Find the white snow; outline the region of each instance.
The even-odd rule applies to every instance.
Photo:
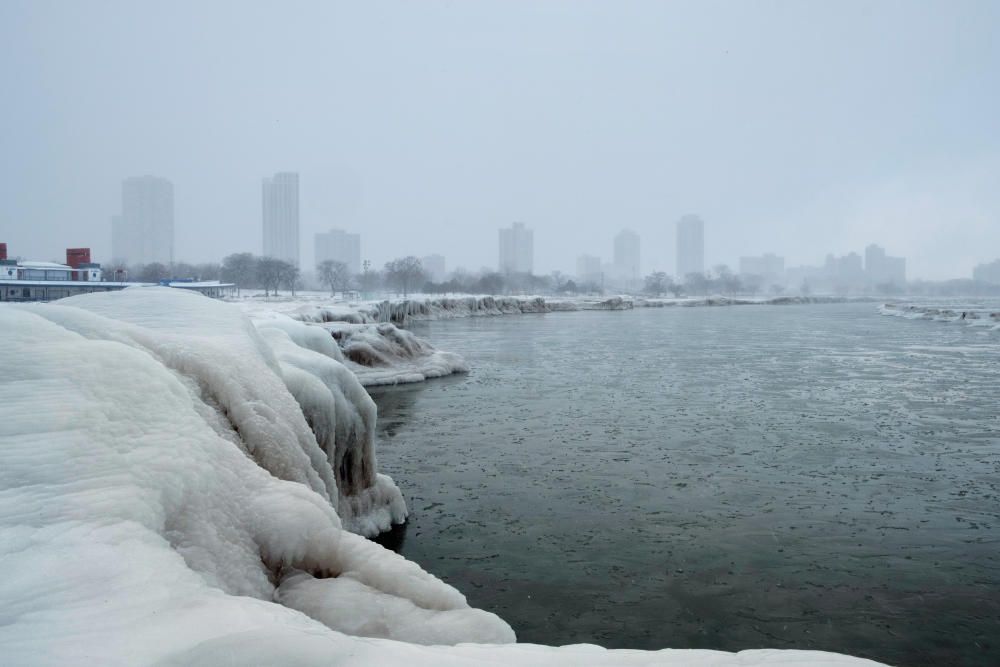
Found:
[[[558,648],[516,644],[510,627],[492,613],[470,609],[462,595],[415,564],[343,528],[336,507],[351,521],[358,521],[356,510],[397,513],[398,490],[376,472],[370,407],[331,347],[303,324],[255,328],[236,307],[167,287],[80,296],[47,305],[0,305],[0,370],[0,556],[5,572],[0,581],[0,662],[13,665],[471,665],[857,665],[874,663],[826,653],[787,651],[611,651],[584,645]]]

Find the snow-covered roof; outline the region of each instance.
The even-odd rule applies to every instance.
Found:
[[[28,261],[20,261],[17,265],[24,268],[39,269],[48,269],[73,270],[71,266],[52,262]]]
[[[120,282],[102,281],[82,281],[60,280],[18,280],[0,279],[0,285],[4,286],[21,287],[85,287],[89,286],[97,288],[122,288],[132,286],[151,286],[151,283]]]
[[[179,281],[173,281],[169,283],[169,287],[180,288],[191,288],[222,287],[235,287],[235,283],[222,283],[218,281],[201,281],[197,282]]]

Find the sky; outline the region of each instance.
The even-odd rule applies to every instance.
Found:
[[[0,234],[12,255],[42,260],[63,258],[65,247],[90,246],[97,261],[110,259],[110,217],[120,211],[122,178],[148,173],[170,179],[175,187],[176,258],[192,262],[217,261],[233,251],[261,252],[261,178],[283,170],[300,173],[302,266],[312,268],[314,233],[337,227],[362,234],[362,256],[377,266],[402,255],[444,254],[450,268],[496,267],[498,228],[520,220],[535,231],[535,273],[574,272],[576,256],[591,253],[610,259],[613,235],[627,227],[642,236],[642,272],[675,270],[675,221],[696,212],[706,224],[706,265],[737,265],[739,256],[775,251],[790,265],[821,264],[826,253],[860,252],[872,241],[908,258],[908,278],[970,277],[973,265],[1000,257],[1000,13],[998,1],[735,2],[439,1],[417,2],[59,2],[3,0],[0,13]]]

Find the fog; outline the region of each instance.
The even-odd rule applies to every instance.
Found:
[[[11,2],[0,3],[0,147],[0,238],[15,256],[58,260],[68,246],[90,246],[97,261],[110,258],[111,217],[121,209],[121,179],[146,173],[169,178],[175,187],[176,259],[208,262],[238,251],[261,252],[261,179],[282,170],[300,173],[302,265],[312,268],[313,234],[335,227],[361,233],[362,254],[377,266],[399,255],[445,254],[450,268],[497,266],[497,228],[521,220],[534,231],[536,272],[573,271],[578,254],[611,255],[612,236],[626,226],[642,235],[642,272],[675,270],[674,222],[686,213],[698,213],[705,221],[706,264],[736,263],[740,255],[776,252],[790,265],[821,263],[827,253],[861,252],[872,241],[906,258],[909,278],[968,277],[974,265],[1000,256],[1000,4],[994,2],[858,3],[471,2],[255,3]]]

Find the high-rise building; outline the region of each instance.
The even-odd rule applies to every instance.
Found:
[[[887,256],[884,248],[871,243],[865,250],[865,270],[870,287],[889,285],[903,286],[906,282],[905,275],[905,258]]]
[[[677,254],[676,273],[679,280],[683,281],[688,274],[697,273],[704,273],[704,222],[696,215],[685,215],[677,223]]]
[[[577,281],[581,284],[595,284],[600,285],[602,281],[602,265],[600,257],[589,255],[582,255],[577,258],[576,265],[576,275]]]
[[[433,282],[439,283],[444,281],[446,276],[446,266],[445,257],[439,254],[431,254],[421,258],[421,263],[422,267],[427,274],[429,279]]]
[[[748,256],[740,257],[739,262],[739,273],[743,276],[754,276],[768,282],[772,282],[780,280],[784,277],[785,269],[785,261],[783,257],[777,256],[772,253],[766,253],[761,256]]]
[[[263,255],[290,262],[299,267],[299,177],[297,173],[284,172],[276,174],[272,177],[263,179],[262,194],[263,240]]]
[[[339,229],[333,229],[328,233],[316,233],[315,238],[315,264],[317,268],[323,262],[329,260],[345,263],[351,275],[358,275],[361,270],[360,234],[346,232]]]
[[[499,230],[499,271],[504,274],[523,273],[533,273],[533,231],[525,228],[524,223],[516,222],[509,228],[503,228]]]
[[[135,265],[158,263],[169,265],[174,262],[174,204],[172,183],[166,179],[148,175],[124,179],[122,186],[122,214],[112,217],[112,252],[113,260]]]
[[[983,263],[976,266],[973,271],[973,280],[996,284],[1000,284],[1000,258],[989,263]]]
[[[618,281],[630,288],[637,288],[640,277],[640,236],[628,228],[616,234],[614,241],[614,258],[613,262],[614,272]]]

